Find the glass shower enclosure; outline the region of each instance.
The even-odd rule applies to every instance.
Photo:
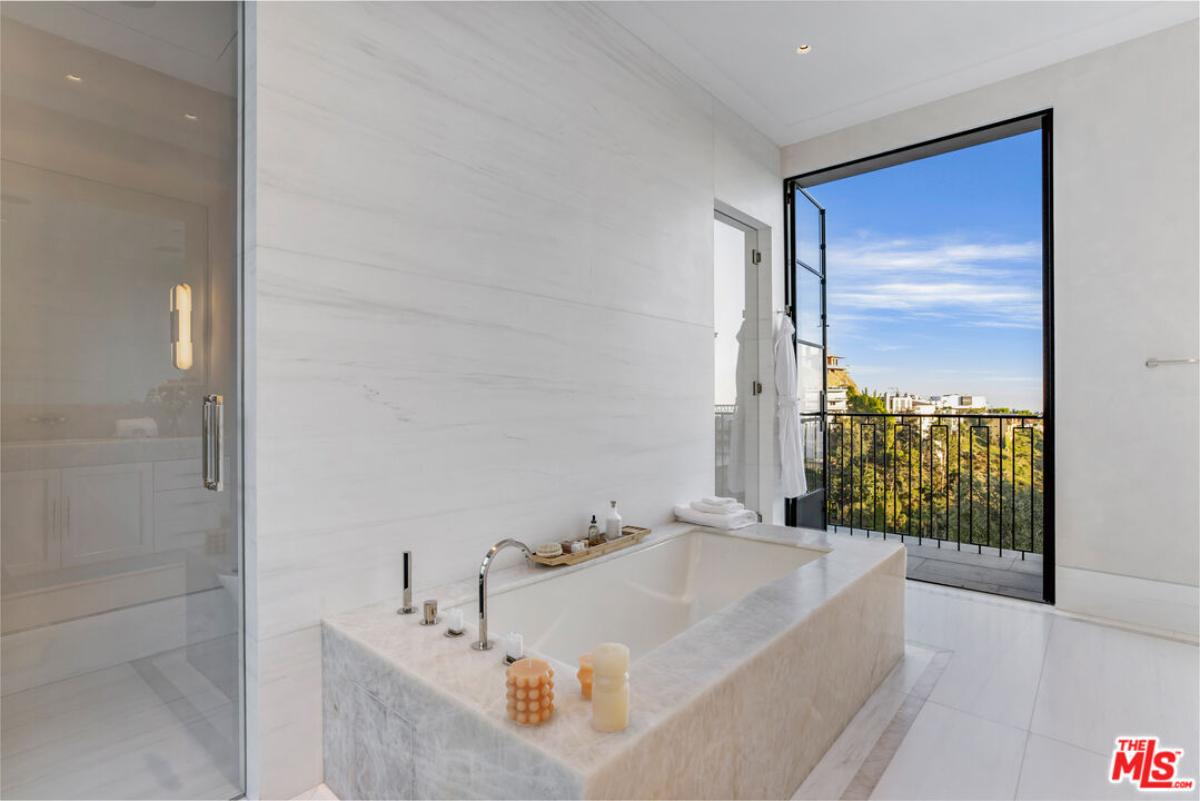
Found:
[[[8,798],[233,798],[244,791],[239,342],[239,199],[240,7],[233,3],[102,2],[85,4],[4,2],[0,9],[0,185],[0,481],[0,796]]]

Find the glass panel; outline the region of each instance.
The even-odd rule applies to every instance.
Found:
[[[821,230],[820,211],[802,192],[796,190],[794,196],[795,259],[820,273],[821,267],[820,258]]]
[[[225,462],[223,491],[206,490],[201,475],[202,411],[207,394],[224,396],[224,453],[239,453],[236,387],[237,5],[230,3],[95,3],[85,10],[68,4],[4,2],[0,76],[3,191],[0,296],[0,425],[3,489],[0,678],[4,691],[0,797],[228,798],[241,794],[240,502],[237,458]]]
[[[824,359],[820,348],[801,344],[797,344],[797,395],[802,413],[815,413],[820,411],[820,403],[822,388],[822,366]]]
[[[809,493],[821,491],[823,487],[823,475],[824,437],[822,431],[820,418],[816,416],[803,416],[801,426],[806,479]]]
[[[801,267],[797,267],[795,271],[796,280],[797,334],[799,339],[816,344],[822,344],[821,297],[821,278]]]
[[[753,402],[752,385],[757,376],[754,298],[756,294],[755,271],[747,268],[747,253],[753,247],[755,236],[718,219],[714,221],[714,319],[716,475],[714,492],[719,496],[734,497],[753,508],[758,467],[757,426],[757,404]]]

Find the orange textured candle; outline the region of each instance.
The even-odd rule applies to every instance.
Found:
[[[593,674],[593,667],[592,656],[590,653],[579,656],[579,668],[577,672],[577,677],[580,683],[582,697],[590,700],[592,696]]]
[[[508,667],[506,679],[507,693],[507,712],[510,719],[521,725],[541,725],[550,719],[554,711],[554,693],[553,670],[545,659],[525,658],[517,661]]]

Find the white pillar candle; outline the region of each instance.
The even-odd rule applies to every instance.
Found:
[[[516,633],[511,633],[507,636],[506,647],[506,656],[511,660],[518,660],[524,658],[523,639],[522,634]]]
[[[592,728],[604,732],[615,732],[625,730],[629,721],[629,696],[628,673],[630,654],[627,645],[616,643],[603,643],[592,651],[593,671],[592,702]]]

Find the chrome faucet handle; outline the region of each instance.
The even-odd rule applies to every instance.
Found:
[[[407,550],[403,552],[403,602],[401,607],[397,610],[397,614],[406,615],[415,613],[416,609],[413,604],[412,599],[412,552]]]

